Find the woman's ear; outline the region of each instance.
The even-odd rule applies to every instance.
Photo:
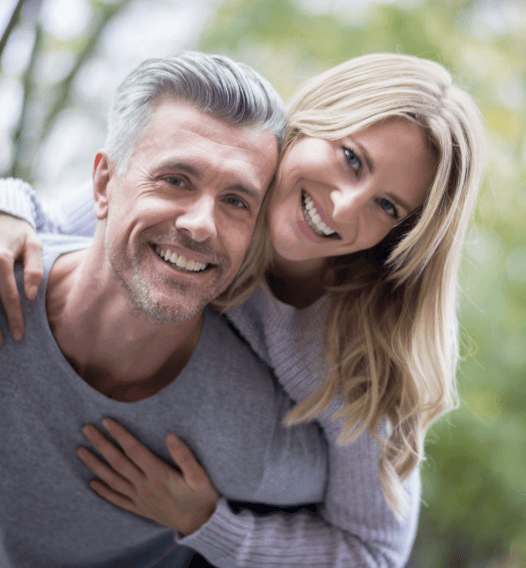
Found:
[[[111,197],[112,186],[114,186],[116,181],[116,175],[112,161],[106,151],[102,150],[97,153],[94,161],[93,174],[94,210],[95,215],[99,221],[106,218],[108,213],[108,207]]]

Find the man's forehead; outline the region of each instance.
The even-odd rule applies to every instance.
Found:
[[[176,100],[166,100],[158,106],[150,122],[148,130],[141,144],[146,152],[153,151],[157,154],[154,162],[166,167],[172,166],[181,168],[197,178],[205,176],[215,164],[219,170],[228,163],[236,167],[239,177],[250,178],[250,185],[259,184],[269,185],[277,165],[278,151],[276,137],[272,132],[257,125],[237,125]]]
[[[230,143],[236,146],[244,146],[248,151],[267,149],[272,153],[277,152],[277,141],[275,135],[268,129],[264,129],[261,124],[244,123],[234,123],[210,112],[176,99],[164,99],[157,104],[152,113],[145,135],[151,134],[153,130],[157,131],[155,135],[183,129],[198,136],[200,135],[215,141],[227,144]],[[264,147],[260,143],[262,138],[268,138]]]

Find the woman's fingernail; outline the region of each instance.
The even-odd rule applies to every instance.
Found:
[[[180,441],[176,435],[174,434],[169,434],[168,439],[168,443],[174,448],[179,446],[180,445]]]
[[[29,286],[28,287],[28,296],[30,299],[34,299],[36,297],[38,289],[37,286],[31,285]]]
[[[20,341],[22,339],[23,335],[22,330],[17,328],[13,330],[13,337],[16,341]]]

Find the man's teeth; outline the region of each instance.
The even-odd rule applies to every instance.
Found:
[[[179,255],[175,252],[173,252],[169,249],[165,250],[161,249],[161,247],[157,245],[155,248],[156,253],[167,262],[175,265],[179,268],[185,269],[186,271],[190,271],[197,272],[201,271],[208,267],[208,264],[195,261],[191,259],[187,260],[183,255]]]
[[[309,225],[315,233],[321,236],[330,236],[336,233],[336,232],[326,225],[321,219],[321,217],[318,213],[311,198],[304,192],[302,200],[303,202],[303,211],[305,219]]]

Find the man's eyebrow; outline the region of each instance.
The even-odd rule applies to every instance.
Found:
[[[234,184],[228,188],[229,190],[241,193],[245,195],[258,204],[262,202],[264,195],[260,195],[260,193],[252,189],[241,184]]]
[[[163,168],[171,169],[177,169],[182,170],[197,178],[197,179],[201,179],[202,175],[200,171],[193,166],[183,161],[176,159],[170,159],[165,161],[158,164],[157,169],[165,169]]]

